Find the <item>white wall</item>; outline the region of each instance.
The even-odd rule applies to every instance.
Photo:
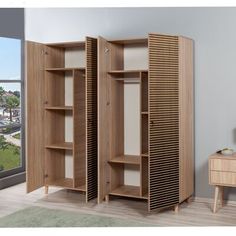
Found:
[[[213,153],[216,149],[228,146],[232,147],[236,149],[236,94],[236,36],[235,26],[236,20],[236,8],[130,8],[116,9],[102,8],[100,9],[26,9],[25,13],[26,25],[26,39],[36,41],[47,42],[84,40],[84,35],[95,36],[101,35],[107,39],[120,38],[131,38],[147,36],[147,32],[155,32],[182,35],[187,36],[195,40],[195,142],[195,180],[195,192],[198,197],[207,197],[212,196],[212,189],[208,184],[208,178],[207,159],[209,154]],[[231,191],[229,195],[231,199],[236,199],[236,194]]]

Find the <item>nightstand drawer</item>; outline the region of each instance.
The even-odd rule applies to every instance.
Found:
[[[232,172],[236,172],[236,160],[232,160],[226,159],[227,160],[217,159],[211,159],[210,162],[210,170],[224,171],[227,172],[227,171]]]
[[[210,184],[221,185],[236,186],[236,173],[231,172],[215,171],[210,171]]]

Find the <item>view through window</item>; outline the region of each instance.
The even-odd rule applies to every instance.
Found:
[[[17,39],[7,38],[0,38],[0,173],[10,171],[22,167],[21,142],[21,92],[22,88],[21,71],[21,40]]]

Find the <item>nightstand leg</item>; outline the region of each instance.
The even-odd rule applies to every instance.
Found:
[[[216,213],[217,207],[217,203],[219,195],[219,189],[220,187],[219,186],[215,186],[215,192],[214,205],[213,212]]]
[[[220,196],[220,200],[221,202],[220,203],[222,208],[224,204],[224,188],[222,185],[220,188],[221,195]]]

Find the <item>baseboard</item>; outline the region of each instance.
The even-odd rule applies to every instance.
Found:
[[[2,189],[18,184],[22,183],[26,181],[26,173],[24,172],[17,174],[6,177],[0,179],[0,189]]]
[[[193,201],[195,202],[202,203],[207,203],[212,204],[214,203],[214,199],[212,198],[207,198],[197,197],[193,197]],[[236,201],[228,200],[224,200],[224,205],[235,206],[236,206]]]

